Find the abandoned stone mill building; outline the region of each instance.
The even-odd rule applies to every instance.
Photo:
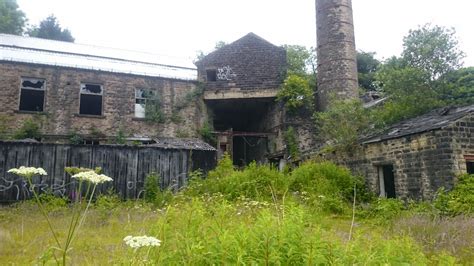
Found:
[[[52,189],[64,194],[70,181],[61,167],[73,164],[85,167],[102,166],[105,171],[115,171],[112,175],[118,177],[113,186],[123,197],[138,197],[143,189],[143,179],[147,171],[157,171],[164,178],[161,182],[162,187],[185,185],[188,172],[198,168],[208,170],[215,164],[215,160],[225,152],[230,154],[235,165],[243,166],[253,161],[283,165],[290,160],[284,133],[291,126],[295,130],[298,148],[302,155],[315,154],[322,144],[318,142],[310,115],[288,115],[282,103],[276,101],[277,94],[286,76],[286,53],[284,48],[276,46],[253,33],[249,34],[207,55],[192,66],[175,60],[142,53],[25,37],[0,34],[0,119],[5,132],[14,132],[31,119],[40,125],[40,143],[0,142],[0,201],[29,197],[26,187],[5,171],[24,164],[46,164],[48,173],[55,173],[52,180],[35,180],[43,187]],[[388,132],[363,141],[362,149],[340,161],[356,172],[365,176],[370,187],[382,196],[406,198],[430,198],[439,186],[452,186],[457,174],[474,171],[474,120],[471,116],[473,107],[447,109],[397,125]],[[316,109],[323,111],[330,107],[329,95],[336,94],[339,99],[350,99],[358,97],[356,59],[351,0],[316,0],[318,71],[318,88],[315,92]],[[199,139],[205,130],[216,139],[212,146]],[[117,140],[128,145],[106,145]]]

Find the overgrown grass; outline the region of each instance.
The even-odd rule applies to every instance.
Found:
[[[474,243],[474,218],[469,216],[442,217],[424,204],[408,204],[395,200],[372,201],[370,194],[366,193],[359,178],[352,176],[347,170],[328,163],[306,163],[289,173],[281,173],[271,167],[253,164],[242,170],[235,170],[226,157],[205,180],[196,174],[188,188],[172,196],[163,197],[163,192],[158,191],[156,197],[159,202],[131,201],[122,202],[112,194],[98,197],[78,235],[76,242],[68,260],[76,265],[236,265],[415,265],[453,265],[457,263],[467,265],[473,261],[472,247]],[[12,206],[0,208],[0,262],[7,265],[43,264],[42,257],[52,240],[38,210],[29,201]],[[49,203],[53,226],[65,233],[71,212],[65,200],[46,198]],[[161,239],[161,246],[135,251],[124,245],[123,238],[128,235],[148,235]],[[355,186],[358,204],[354,226],[351,220],[351,203]]]

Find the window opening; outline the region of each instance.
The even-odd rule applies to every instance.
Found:
[[[103,90],[102,85],[94,84],[81,84],[80,97],[80,114],[93,115],[102,115],[102,100]]]
[[[21,84],[20,101],[19,110],[23,111],[27,111],[42,112],[44,109],[45,84],[45,79],[23,78],[21,80]]]
[[[380,195],[381,197],[392,198],[396,198],[395,183],[394,172],[393,165],[383,165],[377,167],[378,169],[378,173],[380,189]]]
[[[215,82],[217,79],[217,70],[215,69],[209,69],[207,70],[206,71],[207,77],[207,81],[210,82]]]
[[[146,116],[146,105],[149,104],[154,104],[155,99],[153,91],[145,89],[136,89],[135,92],[135,117],[140,118],[145,118]]]

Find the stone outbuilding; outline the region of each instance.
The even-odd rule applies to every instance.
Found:
[[[344,158],[342,162],[355,172],[365,176],[368,183],[372,190],[384,197],[408,199],[432,199],[436,191],[441,187],[451,188],[457,176],[464,173],[474,174],[474,105],[462,107],[447,107],[435,110],[423,115],[395,124],[382,133],[365,138],[362,142],[362,149]]]

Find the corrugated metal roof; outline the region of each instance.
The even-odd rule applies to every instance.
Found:
[[[151,144],[147,144],[146,146],[166,148],[167,149],[179,149],[194,150],[198,150],[217,151],[214,147],[207,143],[199,139],[193,138],[167,138],[163,137],[161,138],[154,138],[155,143]]]
[[[108,48],[57,41],[28,37],[0,34],[0,60],[7,61],[40,64],[103,71],[169,78],[188,80],[197,80],[197,71],[191,64],[190,60],[184,60],[180,58],[166,56],[132,51]]]
[[[393,139],[401,137],[424,132],[444,128],[459,119],[464,117],[470,113],[474,112],[474,104],[469,106],[459,107],[446,107],[434,110],[423,115],[410,119],[402,121],[393,125],[380,134],[373,135],[362,139],[362,143],[366,144],[371,143],[379,142],[384,140]]]

